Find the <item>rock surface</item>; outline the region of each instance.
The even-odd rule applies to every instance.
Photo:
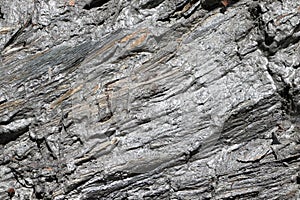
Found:
[[[209,199],[299,199],[300,131],[300,0],[248,0],[232,1],[226,8],[217,0],[11,0],[0,0],[0,86],[0,199]]]

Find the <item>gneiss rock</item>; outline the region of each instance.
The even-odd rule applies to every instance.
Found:
[[[164,0],[147,0],[63,1],[1,0],[0,5],[0,157],[0,199],[168,199],[299,199],[299,101],[300,97],[299,86],[299,13],[300,1],[286,1]],[[14,192],[7,190],[13,187]]]

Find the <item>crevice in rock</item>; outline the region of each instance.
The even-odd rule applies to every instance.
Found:
[[[4,49],[13,44],[23,32],[25,28],[29,27],[32,23],[32,16],[30,16],[24,24],[19,28],[17,32],[13,34],[13,35],[4,46],[3,49]]]
[[[2,13],[1,8],[0,6],[0,19],[4,19],[4,13]]]
[[[204,2],[203,0],[202,6],[204,9],[210,11],[215,9],[221,6],[222,5],[220,1],[218,0],[205,0]]]
[[[14,177],[18,183],[22,186],[26,188],[33,188],[34,186],[34,185],[28,182],[24,177],[22,173],[22,172],[17,171],[15,168],[10,167],[11,172],[13,173]]]
[[[6,131],[4,130],[0,130],[0,138],[1,136],[0,144],[3,144],[4,145],[10,142],[15,140],[20,136],[29,131],[29,125],[27,125],[25,126],[16,128],[16,129]]]
[[[295,110],[295,104],[293,98],[293,97],[290,92],[291,88],[291,86],[287,84],[286,84],[283,89],[278,91],[278,93],[284,100],[283,104],[285,109],[288,113],[289,114],[291,114],[292,111]]]
[[[160,5],[164,0],[149,0],[148,2],[142,5],[141,4],[141,9],[151,9],[156,7]]]
[[[93,8],[101,7],[102,6],[106,3],[110,1],[111,0],[92,0],[92,1],[84,6],[83,9],[88,10],[92,9]]]
[[[261,6],[257,3],[253,2],[255,3],[253,3],[249,6],[248,10],[251,16],[254,20],[257,20],[261,17],[261,13],[262,15],[263,13]]]
[[[184,153],[186,159],[186,163],[190,161],[192,158],[194,156],[199,153],[202,147],[203,147],[201,143],[200,145],[199,145],[194,148],[190,150],[186,153]]]

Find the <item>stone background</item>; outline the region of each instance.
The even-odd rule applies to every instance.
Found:
[[[226,8],[218,0],[0,0],[0,199],[90,199],[294,199],[299,199],[300,129],[300,0],[235,0]]]

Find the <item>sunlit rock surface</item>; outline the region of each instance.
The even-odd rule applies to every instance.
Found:
[[[299,185],[300,143],[300,1],[237,0],[224,7],[229,1],[207,0],[0,0],[0,7],[0,169],[0,199],[195,199],[300,199]]]

